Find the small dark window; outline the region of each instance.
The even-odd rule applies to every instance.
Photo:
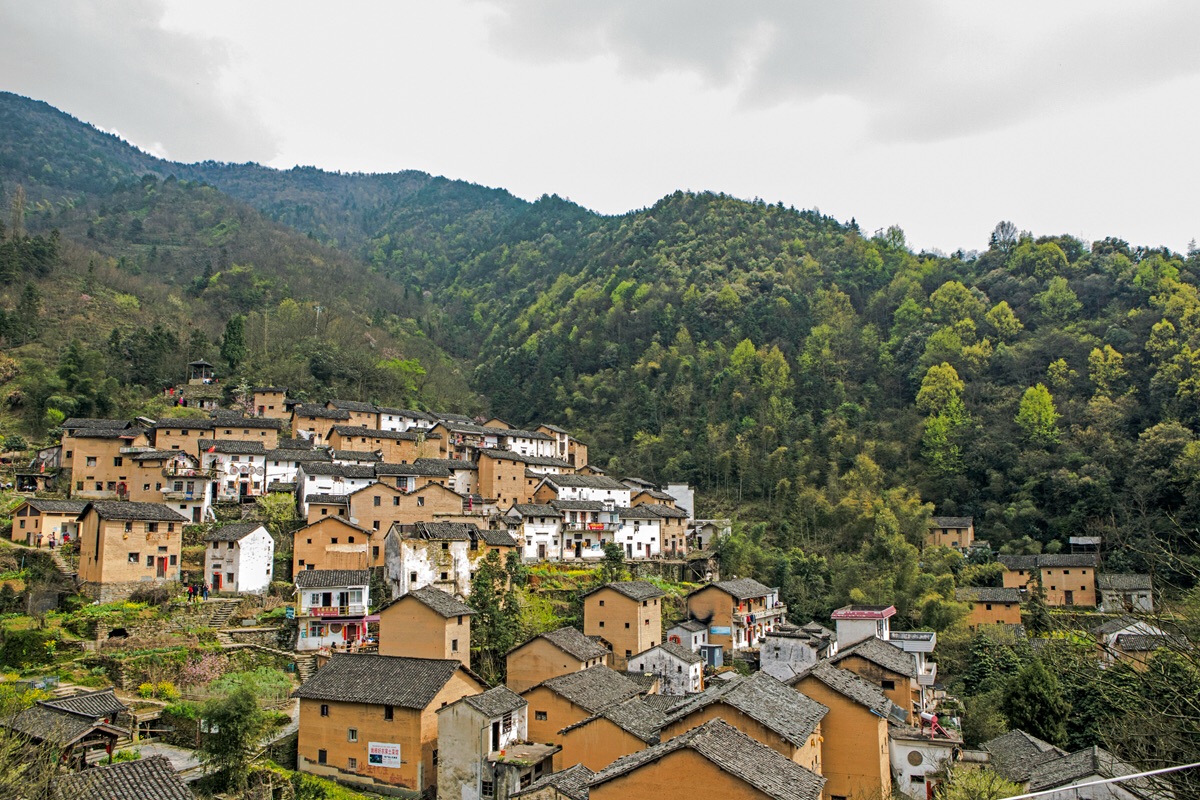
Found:
[[[548,719],[546,711],[535,711],[535,721],[545,721]]]
[[[881,680],[881,687],[885,690],[893,690],[896,688],[894,680]]]
[[[385,721],[392,721],[394,718],[394,706],[390,705],[384,705],[384,717]]]
[[[324,749],[319,749],[317,757],[318,764],[327,764],[327,751]]]
[[[329,708],[328,704],[321,704],[320,709],[320,714],[323,718],[329,716]]]

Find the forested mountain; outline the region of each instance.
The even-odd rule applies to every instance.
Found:
[[[1126,546],[1113,555],[1121,567],[1144,569],[1163,548],[1190,548],[1200,506],[1200,395],[1195,372],[1200,336],[1199,257],[1107,239],[1096,242],[1026,233],[1006,222],[980,234],[981,253],[913,253],[897,228],[875,236],[821,214],[711,194],[675,193],[647,209],[607,218],[552,196],[530,204],[501,191],[419,174],[355,175],[210,163],[179,165],[152,158],[41,103],[0,94],[0,177],[7,202],[23,187],[30,244],[58,232],[59,263],[44,274],[12,266],[6,308],[15,320],[26,284],[50,304],[50,287],[106,286],[101,315],[32,334],[9,330],[9,343],[33,347],[53,370],[54,348],[71,339],[122,366],[108,373],[124,384],[161,384],[170,370],[149,373],[112,346],[110,329],[164,326],[196,352],[214,355],[228,321],[237,317],[248,341],[232,375],[381,400],[396,398],[488,411],[515,423],[557,420],[591,443],[593,458],[619,472],[694,483],[713,512],[739,507],[742,518],[761,519],[757,541],[827,554],[856,552],[889,531],[916,542],[931,511],[975,516],[982,537],[1016,552],[1061,547],[1068,534],[1095,533]],[[328,308],[343,328],[327,342],[304,334],[307,324],[327,324],[314,307]],[[799,560],[746,569],[806,570]],[[41,407],[24,417],[35,428],[46,421]],[[9,404],[19,409],[35,391],[28,386]],[[55,320],[78,304],[64,293]],[[19,246],[10,224],[6,248]]]

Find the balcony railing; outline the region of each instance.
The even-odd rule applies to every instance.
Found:
[[[922,686],[931,686],[936,682],[937,676],[937,666],[936,662],[926,662],[926,668],[918,673],[918,684]]]
[[[562,526],[567,530],[585,532],[589,531],[594,532],[610,532],[618,530],[621,526],[620,523],[606,522],[567,522]]]
[[[163,476],[169,478],[189,478],[212,479],[216,477],[219,471],[214,468],[207,469],[186,467],[173,464],[166,467],[161,471]]]
[[[311,607],[303,611],[302,615],[318,617],[339,617],[362,616],[366,615],[367,611],[366,605],[362,604],[351,604],[339,606],[331,606]]]
[[[162,490],[162,499],[165,501],[192,501],[202,499],[204,495],[204,491],[188,491]]]

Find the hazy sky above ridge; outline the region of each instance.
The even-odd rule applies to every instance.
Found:
[[[867,232],[899,224],[915,248],[982,249],[994,224],[1003,218],[1037,234],[1069,233],[1088,240],[1109,236],[1183,251],[1199,234],[1200,2],[886,2],[572,0],[315,3],[302,0],[0,0],[0,88],[39,99],[160,155],[180,161],[217,160],[375,172],[415,169],[506,189],[526,199],[553,192],[604,214],[644,207],[676,189],[720,191],[857,219]]]

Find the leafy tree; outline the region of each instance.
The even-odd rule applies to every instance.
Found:
[[[950,770],[947,778],[940,787],[939,796],[943,800],[999,800],[1017,795],[1022,791],[1021,786],[1004,778],[988,767],[979,768],[955,767]]]
[[[606,542],[604,546],[604,556],[597,574],[599,585],[623,580],[629,575],[625,565],[625,551],[619,543],[613,542]]]
[[[225,789],[234,792],[244,792],[248,782],[248,769],[271,726],[271,717],[260,709],[253,688],[244,684],[227,695],[209,700],[203,707],[202,716],[214,732],[208,734],[202,739],[199,754],[207,769]]]
[[[1006,687],[1001,709],[1008,721],[1010,728],[1019,729],[1053,744],[1061,746],[1066,744],[1066,716],[1071,709],[1062,696],[1057,678],[1049,671],[1040,659],[1035,658],[1020,669],[1010,680]]]
[[[918,410],[932,414],[940,413],[952,399],[960,397],[965,386],[954,367],[944,361],[941,365],[929,367],[923,379],[916,400]]]
[[[235,369],[246,357],[247,351],[245,333],[245,317],[236,314],[227,321],[222,339],[220,351],[222,359],[226,362],[231,370]]]
[[[521,583],[523,567],[518,559],[502,564],[498,551],[492,550],[481,560],[471,581],[472,587],[470,602],[476,613],[472,622],[472,644],[473,665],[476,671],[490,683],[502,682],[505,674],[505,654],[519,642],[521,609],[516,583]]]
[[[1016,420],[1028,440],[1035,445],[1044,446],[1057,442],[1059,437],[1057,425],[1059,416],[1052,397],[1045,385],[1040,383],[1026,390],[1020,402]]]

